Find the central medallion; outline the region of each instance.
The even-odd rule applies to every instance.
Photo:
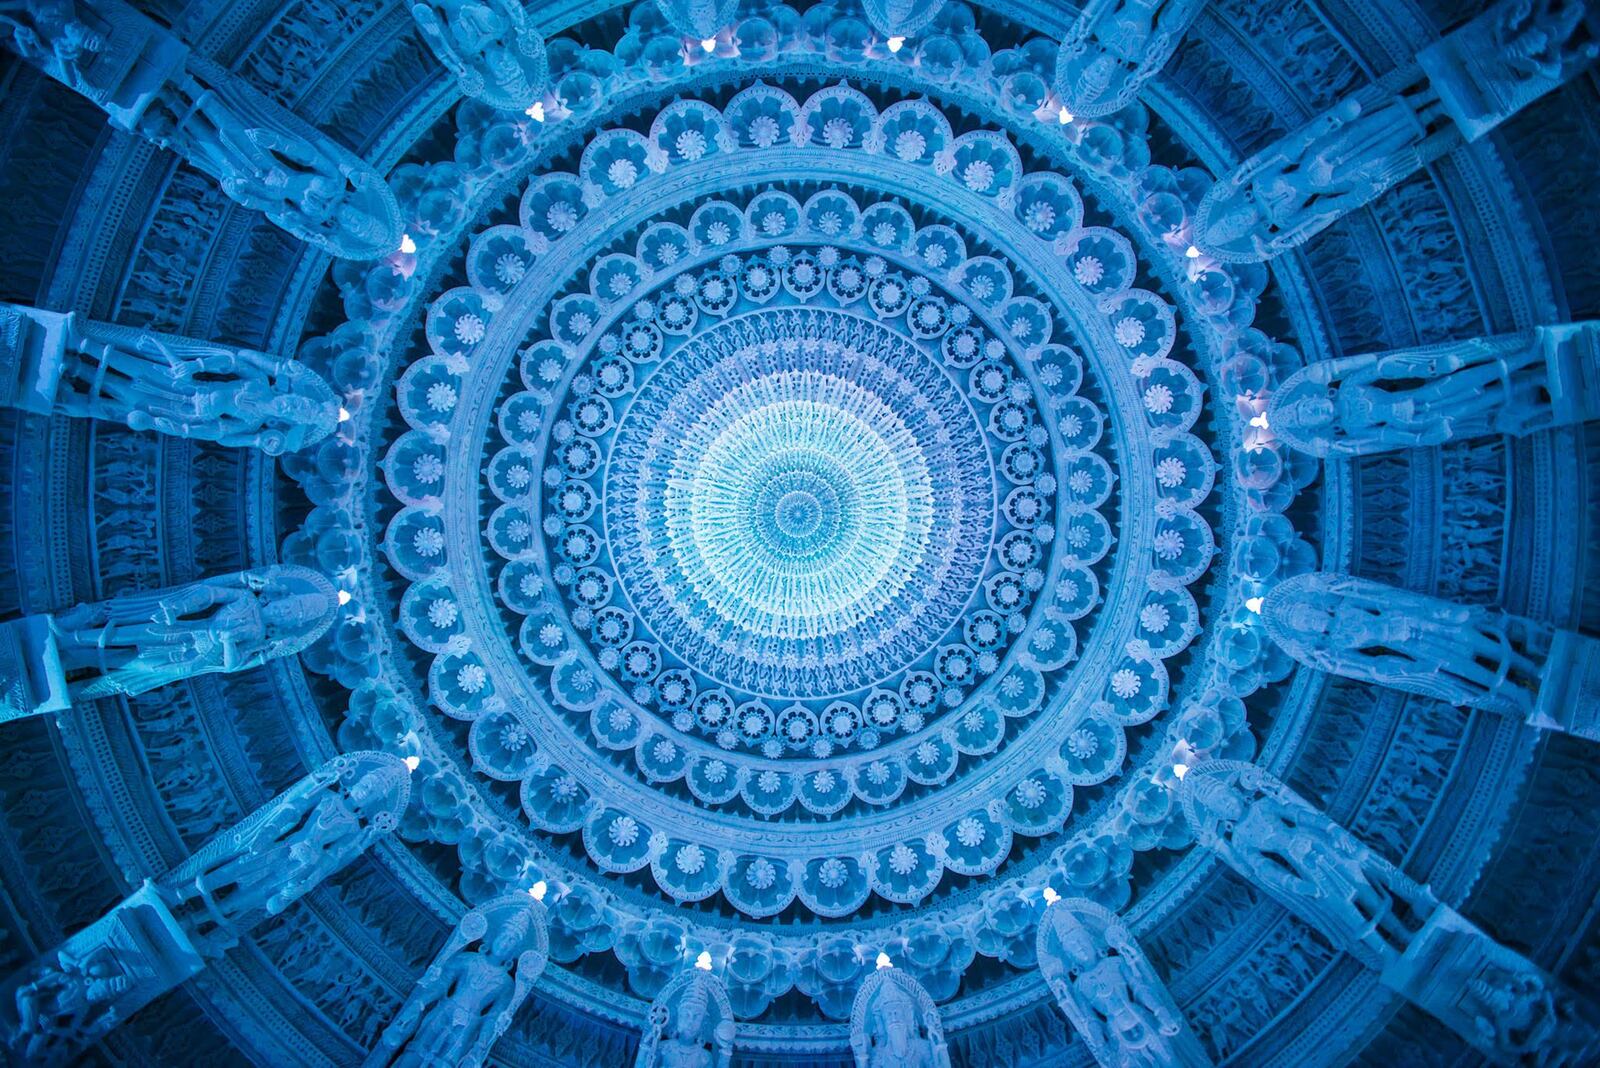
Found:
[[[644,383],[619,425],[606,484],[605,531],[623,589],[644,623],[672,655],[711,682],[753,696],[798,699],[837,695],[879,684],[926,653],[957,620],[984,572],[995,506],[987,441],[957,384],[906,338],[877,323],[839,311],[759,311],[717,325],[694,338]]]

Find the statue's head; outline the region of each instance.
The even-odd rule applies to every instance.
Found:
[[[1219,250],[1249,251],[1254,249],[1259,235],[1265,228],[1266,220],[1251,184],[1223,182],[1216,187],[1216,200],[1209,199],[1208,211],[1200,237],[1204,245]]]
[[[1057,927],[1059,941],[1063,951],[1069,959],[1081,966],[1089,966],[1099,959],[1101,954],[1092,934],[1086,925],[1075,915],[1065,911]]]
[[[1108,51],[1097,51],[1088,62],[1081,65],[1074,83],[1077,104],[1099,104],[1115,96],[1129,76],[1128,66]]]
[[[519,909],[512,913],[493,934],[486,947],[491,957],[504,964],[512,963],[522,952],[532,928],[531,910]]]
[[[916,1032],[918,1007],[909,993],[895,982],[890,981],[885,983],[878,1000],[878,1014],[884,1038],[892,1049],[903,1049]]]
[[[709,994],[705,983],[695,980],[691,980],[680,995],[676,1009],[675,1025],[679,1035],[699,1036],[703,1030],[705,1022],[710,1012]]]
[[[1274,422],[1280,429],[1292,432],[1311,433],[1323,432],[1333,427],[1337,420],[1336,394],[1334,390],[1308,382],[1300,384],[1281,404],[1277,405]]]
[[[1227,782],[1215,776],[1192,771],[1183,783],[1183,789],[1192,803],[1192,809],[1186,807],[1186,812],[1192,812],[1192,829],[1202,845],[1211,845],[1231,841],[1237,822],[1245,816],[1247,809],[1245,799]]]

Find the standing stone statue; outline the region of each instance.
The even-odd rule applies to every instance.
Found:
[[[1183,1018],[1166,987],[1122,920],[1109,910],[1087,899],[1064,899],[1050,906],[1039,926],[1037,940],[1039,968],[1061,1010],[1103,1068],[1201,1068],[1212,1064]]]
[[[1104,117],[1129,105],[1146,82],[1163,68],[1176,49],[1189,25],[1203,8],[1207,0],[1091,0],[1063,40],[1056,67],[1056,91],[1066,109],[1076,117]]]
[[[484,1063],[494,1043],[506,1030],[548,962],[549,947],[544,906],[527,894],[517,893],[490,900],[466,913],[365,1061],[365,1068],[476,1068]]]
[[[0,625],[0,720],[60,711],[76,700],[92,700],[119,694],[133,696],[189,676],[249,669],[275,658],[299,652],[326,632],[338,612],[337,590],[316,571],[294,565],[272,565],[155,591],[130,593],[101,602],[84,603],[54,615],[29,616]]]
[[[424,40],[447,69],[455,76],[464,94],[496,108],[523,112],[542,96],[549,82],[549,63],[544,41],[529,23],[521,0],[429,0],[412,4],[411,10]]]
[[[1495,1061],[1567,1066],[1594,1064],[1600,1048],[1593,1009],[1524,957],[1498,943],[1263,769],[1243,762],[1212,761],[1189,768],[1178,789],[1184,814],[1199,844],[1284,907],[1317,929],[1333,946],[1378,972],[1381,983],[1433,1015]]]
[[[116,421],[135,429],[210,441],[232,447],[254,447],[274,456],[304,448],[329,436],[339,421],[340,401],[319,374],[300,364],[252,350],[82,319],[78,316],[0,302],[0,402],[32,412]]]
[[[191,675],[244,670],[301,650],[325,633],[336,615],[338,602],[334,587],[323,575],[296,565],[273,565],[157,591],[125,594],[107,601],[82,604],[53,616],[51,626],[55,655],[65,676],[65,688],[73,700],[95,699],[117,694],[136,695]]]
[[[1292,374],[1275,393],[1267,412],[1271,430],[1295,448],[1319,456],[1349,457],[1495,434],[1520,435],[1600,417],[1600,321],[1539,327],[1527,332],[1342,358],[1313,364]]]
[[[277,913],[395,828],[409,798],[408,770],[399,758],[378,752],[360,752],[334,758],[230,830],[208,843],[180,867],[143,885],[106,915],[0,983],[0,1046],[7,1062],[42,1066],[66,1064],[149,1002],[199,972],[267,916]]]
[[[1502,0],[1488,11],[1420,53],[1416,59],[1351,96],[1242,163],[1207,194],[1196,215],[1196,244],[1206,253],[1223,262],[1263,261],[1300,245],[1345,214],[1363,206],[1461,144],[1478,139],[1520,109],[1577,74],[1600,52],[1600,14],[1583,0]]]
[[[635,1068],[729,1068],[733,1054],[736,1026],[729,996],[721,981],[709,972],[696,969],[674,978],[654,1000],[635,1062]]]
[[[369,260],[397,249],[402,238],[398,202],[381,177],[362,161],[219,65],[190,53],[185,43],[122,0],[0,0],[0,26],[13,49],[41,70],[105,109],[114,128],[139,135],[174,152],[219,182],[224,192],[242,205],[262,211],[275,224],[334,255]]]
[[[1265,597],[1263,616],[1268,635],[1291,656],[1318,670],[1524,720],[1534,726],[1600,739],[1600,641],[1501,611],[1467,606],[1338,573],[1307,573],[1281,582]]]
[[[885,967],[873,972],[863,982],[854,1000],[851,1016],[851,1044],[857,1068],[950,1068],[950,1057],[937,1007],[930,996],[914,978],[896,969]]]

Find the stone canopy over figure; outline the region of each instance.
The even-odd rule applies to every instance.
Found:
[[[732,1059],[736,1026],[729,996],[721,981],[709,972],[696,969],[674,978],[653,1001],[635,1062],[635,1068],[728,1068]]]
[[[496,108],[519,111],[527,109],[545,92],[549,78],[549,62],[543,40],[531,25],[519,0],[431,0],[412,4],[411,10],[423,39],[459,83],[464,94]]]
[[[1494,940],[1262,768],[1236,761],[1212,761],[1189,768],[1178,789],[1184,815],[1200,846],[1213,852],[1236,872],[1321,933],[1333,945],[1379,973],[1380,982],[1440,1020],[1494,1060],[1568,1066],[1591,1064],[1600,1047],[1593,1009],[1528,960]]]
[[[1101,117],[1119,110],[1131,103],[1142,86],[1165,66],[1191,23],[1205,5],[1206,0],[1091,0],[1064,38],[1056,69],[1056,91],[1067,111],[1077,117]]]
[[[1337,573],[1308,573],[1281,582],[1265,598],[1263,615],[1268,635],[1291,656],[1319,670],[1521,719],[1543,729],[1556,729],[1592,738],[1600,737],[1600,696],[1592,681],[1600,660],[1600,642],[1501,611],[1461,605]]]
[[[172,150],[217,181],[227,195],[244,206],[262,211],[274,223],[333,255],[368,260],[394,250],[401,241],[399,206],[384,180],[365,163],[221,67],[192,53],[179,39],[121,0],[3,0],[0,4],[0,28],[9,29],[10,46],[44,72],[103,107],[114,126]]]
[[[73,700],[139,694],[185,677],[214,672],[237,672],[303,649],[327,631],[337,613],[337,592],[327,579],[312,570],[294,565],[273,565],[153,592],[125,594],[107,601],[82,604],[53,616],[51,628],[55,649]]]
[[[1062,900],[1049,907],[1039,925],[1037,940],[1038,966],[1061,1010],[1103,1068],[1198,1068],[1212,1064],[1180,1013],[1166,987],[1122,920],[1103,906],[1080,898]]]
[[[365,1068],[476,1068],[484,1063],[494,1043],[506,1030],[548,962],[549,946],[544,906],[527,893],[514,893],[483,903],[465,914],[365,1061]]]
[[[1475,140],[1534,100],[1579,73],[1600,51],[1600,15],[1581,0],[1504,0],[1424,51],[1414,61],[1352,94],[1326,112],[1244,161],[1207,193],[1197,213],[1195,242],[1204,253],[1224,262],[1263,261],[1298,246],[1342,216],[1366,204],[1463,143]]]
[[[261,920],[282,910],[397,827],[409,797],[408,769],[399,758],[379,752],[359,752],[336,757],[206,845],[173,871],[148,881],[109,913],[0,983],[0,1043],[12,1064],[63,1065],[157,997],[201,971],[207,960],[219,957]]]
[[[85,320],[75,314],[50,312],[18,305],[0,305],[0,401],[32,412],[116,421],[135,429],[216,442],[231,447],[254,447],[274,456],[304,448],[326,438],[339,423],[339,400],[319,374],[295,362],[247,349]]]
[[[851,1042],[856,1068],[950,1068],[950,1057],[937,1007],[930,996],[914,978],[896,969],[884,967],[867,976],[856,995],[851,1012]]]
[[[1523,333],[1343,358],[1314,364],[1292,374],[1275,393],[1267,414],[1272,430],[1295,448],[1323,457],[1363,455],[1494,434],[1520,435],[1600,417],[1600,322],[1543,326]]]

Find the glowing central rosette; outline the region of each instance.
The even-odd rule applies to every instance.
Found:
[[[803,313],[757,313],[729,321],[696,337],[645,384],[619,430],[607,486],[607,536],[618,551],[619,578],[645,623],[678,658],[723,684],[763,696],[812,697],[870,686],[919,658],[955,623],[983,575],[995,509],[988,442],[957,384],[904,337],[876,323],[848,314],[810,310]]]

